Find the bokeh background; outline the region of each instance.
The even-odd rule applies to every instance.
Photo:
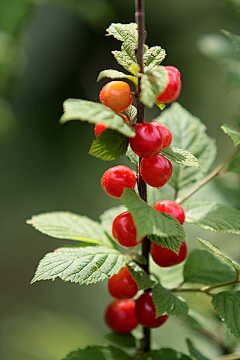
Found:
[[[29,284],[38,262],[46,253],[67,243],[40,234],[24,222],[32,215],[55,210],[67,210],[98,219],[99,215],[110,206],[119,205],[119,201],[108,197],[101,189],[100,178],[107,168],[123,161],[107,163],[87,155],[94,136],[93,125],[76,121],[60,126],[58,121],[62,113],[62,102],[69,97],[98,101],[99,92],[105,81],[96,84],[97,74],[102,70],[110,68],[120,69],[110,52],[119,48],[120,43],[110,37],[105,37],[105,29],[113,22],[129,23],[134,21],[134,0],[61,0],[57,1],[19,0],[0,0],[0,133],[1,169],[0,173],[1,215],[1,360],[60,360],[71,350],[104,341],[103,336],[107,330],[102,318],[106,306],[111,300],[107,292],[107,283],[86,287],[60,281]],[[216,138],[219,153],[216,163],[220,162],[232,148],[231,140],[220,129],[220,124],[227,123],[235,126],[239,115],[239,90],[226,86],[226,76],[222,67],[206,55],[206,48],[211,52],[220,36],[219,29],[226,29],[240,35],[240,20],[237,13],[232,11],[228,4],[235,4],[239,10],[239,1],[201,0],[172,0],[168,1],[146,0],[146,27],[148,31],[147,43],[151,46],[160,45],[166,49],[168,55],[163,64],[176,66],[181,71],[183,86],[179,102],[206,124],[210,136]],[[209,185],[197,196],[203,199],[210,199],[237,206],[239,197],[239,177],[235,174],[230,174]],[[171,319],[164,327],[154,332],[156,345],[186,351],[184,339],[190,332],[176,319]],[[240,257],[239,241],[236,236],[211,234],[191,226],[186,226],[189,248],[199,247],[196,239],[197,235],[216,244],[234,255],[236,259]],[[209,341],[199,338],[198,342],[206,355],[214,357],[220,356],[220,349]],[[148,120],[159,114],[159,109],[146,112]],[[206,301],[200,298],[200,303]]]

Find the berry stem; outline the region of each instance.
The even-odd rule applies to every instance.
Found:
[[[139,71],[142,75],[144,72],[144,63],[143,58],[145,38],[146,38],[145,23],[145,19],[144,0],[135,0],[135,14],[136,22],[138,25],[138,46],[136,55],[139,67]],[[137,123],[143,123],[145,114],[145,105],[140,101],[141,85],[141,75],[138,78],[138,90],[136,98],[137,104]],[[145,181],[141,178],[140,169],[141,158],[139,158],[139,162],[137,180],[139,195],[146,203],[147,201],[147,189]],[[150,246],[150,242],[146,237],[142,243],[142,254],[146,259],[146,264],[142,266],[145,271],[149,274],[149,260]],[[151,334],[149,328],[144,327],[143,330],[144,337],[141,343],[141,351],[146,352],[150,351],[151,339]]]

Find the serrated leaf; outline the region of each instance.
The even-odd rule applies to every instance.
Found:
[[[238,131],[233,127],[227,124],[223,124],[221,127],[222,130],[232,138],[234,146],[236,146],[240,144],[240,132]]]
[[[172,349],[162,349],[158,350],[153,350],[148,353],[143,359],[144,360],[192,360],[188,356]]]
[[[98,76],[97,81],[98,82],[102,79],[106,77],[108,78],[115,79],[120,79],[125,78],[131,81],[136,85],[137,85],[137,78],[133,76],[125,74],[122,72],[116,70],[110,69],[108,70],[104,70],[100,72]]]
[[[138,168],[139,158],[132,150],[130,146],[129,144],[127,150],[126,155],[129,161],[133,163],[136,167],[137,168]]]
[[[126,111],[125,112],[127,117],[131,124],[132,121],[133,122],[137,114],[137,110],[135,106],[131,105],[126,109]]]
[[[132,358],[124,352],[118,348],[111,346],[106,346],[96,345],[94,346],[90,346],[84,349],[79,349],[75,351],[71,352],[63,359],[61,360],[90,360],[94,359],[99,360],[131,360]]]
[[[128,265],[128,269],[133,278],[137,284],[139,290],[146,290],[153,287],[155,284],[155,282],[151,280],[150,281],[149,275],[143,270],[144,269],[134,262],[130,262]]]
[[[104,280],[119,272],[130,260],[118,251],[114,249],[98,246],[90,247],[74,248],[58,248],[53,252],[46,254],[44,258],[40,261],[33,279],[31,283],[42,280],[54,280],[58,277],[63,280],[86,285],[96,283]]]
[[[169,315],[184,316],[188,314],[188,305],[182,300],[160,285],[160,284],[155,286],[152,290],[152,297],[156,310],[156,317],[161,316],[165,313]]]
[[[121,197],[122,202],[125,204],[129,212],[131,212],[137,231],[137,239],[138,241],[147,235],[156,235],[164,239],[168,248],[175,249],[172,251],[178,252],[180,246],[185,237],[185,233],[183,228],[176,219],[174,219],[171,215],[157,212],[157,211],[145,203],[133,190],[125,188],[123,193]]]
[[[226,262],[230,265],[235,268],[238,273],[240,274],[240,264],[233,260],[230,256],[225,253],[220,249],[214,245],[207,241],[202,239],[198,238],[198,240],[205,250],[206,250],[212,253],[217,256],[221,259]]]
[[[236,292],[230,291],[224,291],[213,295],[212,302],[213,306],[220,318],[224,321],[231,332],[237,339],[240,339],[240,291]]]
[[[202,355],[194,346],[191,340],[190,339],[186,339],[186,341],[188,348],[190,356],[192,360],[209,360],[209,359]]]
[[[182,242],[178,237],[174,235],[170,235],[166,237],[153,235],[148,235],[148,239],[158,245],[160,245],[165,248],[171,249],[172,250],[177,254],[179,254],[179,250],[182,243]],[[170,220],[170,217],[169,218]]]
[[[232,267],[221,260],[216,256],[204,250],[199,250],[195,249],[188,256],[184,266],[184,281],[190,283],[200,283],[206,285],[212,285],[219,284],[230,281],[234,281],[236,277],[236,271]]]
[[[111,35],[118,40],[124,42],[131,43],[135,46],[137,45],[138,37],[137,28],[137,24],[135,23],[125,24],[117,23],[113,23],[106,29],[107,35]]]
[[[240,152],[238,152],[233,158],[229,164],[228,167],[228,171],[240,174]]]
[[[187,203],[187,204],[183,206],[186,216],[186,222],[197,225],[205,229],[210,230],[215,232],[228,233],[232,233],[240,235],[240,210],[237,209],[230,206],[214,203],[216,202],[198,201]]]
[[[102,229],[99,223],[90,219],[90,218],[69,212],[59,211],[55,211],[57,212],[52,212],[36,215],[27,221],[27,223],[33,226],[37,230],[49,236],[56,238],[63,239],[67,239],[80,241],[86,243],[110,246],[110,242]]]
[[[115,130],[127,137],[134,137],[135,133],[134,129],[128,124],[126,122],[123,117],[117,114],[116,112],[102,104],[84,100],[78,99],[68,99],[63,103],[64,113],[60,119],[60,123],[63,124],[68,121],[75,120],[87,121],[87,122],[96,124],[98,122],[106,124],[109,129]]]
[[[104,335],[104,338],[116,345],[123,347],[129,347],[127,348],[135,347],[136,343],[134,336],[130,333],[126,334],[119,334],[115,332],[114,332]]]
[[[163,92],[167,85],[168,81],[167,71],[166,70],[164,66],[158,66],[153,69],[154,70],[149,71],[142,75],[141,80],[141,86],[140,101],[147,106],[147,107],[152,108],[156,101],[156,97],[162,92]]]
[[[188,151],[174,147],[169,147],[161,150],[161,154],[165,156],[168,160],[172,162],[172,161],[178,164],[185,166],[191,166],[200,167],[198,161],[198,159],[192,154]]]
[[[127,210],[125,206],[121,205],[119,206],[110,208],[102,213],[99,218],[100,218],[100,223],[102,227],[108,235],[109,237],[113,239],[112,232],[112,224],[115,218],[120,214],[126,211]]]
[[[128,145],[128,138],[115,130],[105,129],[97,138],[97,140],[94,140],[89,151],[89,154],[102,160],[109,161],[115,160],[126,153]]]
[[[201,121],[186,110],[179,104],[175,102],[167,109],[163,111],[161,115],[153,120],[160,122],[171,130],[173,138],[171,146],[186,150],[193,154],[198,160],[200,167],[200,169],[193,167],[183,167],[178,164],[173,164],[173,173],[171,178],[168,183],[176,190],[180,190],[191,185],[204,177],[208,172],[216,156],[216,148],[215,141],[206,135],[206,127]]]
[[[144,72],[146,72],[153,69],[157,66],[159,66],[166,56],[166,51],[159,46],[155,46],[146,50],[143,57],[145,66],[144,68]]]
[[[121,51],[116,51],[118,50],[112,51],[112,53],[118,63],[126,69],[126,70],[134,75],[135,75],[135,69],[134,71],[135,66],[133,65],[137,65],[137,59],[135,53],[135,48],[132,44],[128,43],[123,43],[121,47]]]

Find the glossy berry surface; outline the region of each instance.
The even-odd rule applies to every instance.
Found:
[[[101,180],[103,188],[106,192],[109,195],[116,198],[120,198],[123,192],[124,188],[128,188],[132,189],[135,187],[136,181],[136,177],[134,173],[131,169],[126,166],[122,165],[118,165],[120,166],[115,166],[107,170],[103,175]]]
[[[168,83],[164,91],[158,95],[157,100],[158,101],[164,103],[169,103],[176,100],[179,97],[181,90],[182,83],[181,82],[180,73],[178,69],[172,66],[165,66],[166,71],[167,69],[168,79]]]
[[[121,299],[130,299],[134,297],[137,293],[138,292],[138,288],[136,283],[133,279],[132,276],[128,270],[127,264],[119,273],[114,275],[109,279],[108,284],[108,288],[109,292],[114,298]]]
[[[164,200],[157,202],[154,207],[158,212],[163,212],[171,214],[174,218],[178,220],[181,225],[184,223],[185,219],[185,213],[183,209],[180,205],[173,201],[169,200]]]
[[[107,125],[102,123],[98,123],[95,125],[94,132],[95,130],[95,135],[98,136],[107,128]]]
[[[112,226],[112,234],[115,240],[121,245],[127,247],[133,247],[137,245],[144,239],[142,239],[137,242],[137,233],[135,225],[133,221],[131,213],[127,212],[123,212],[114,219]]]
[[[132,102],[132,97],[130,87],[126,82],[122,81],[114,81],[107,83],[102,89],[100,93],[100,100],[102,103],[104,105],[119,113],[125,111]]]
[[[121,334],[126,334],[131,332],[138,325],[138,321],[136,319],[134,310],[135,308],[135,301],[129,299],[126,299],[122,300],[116,300],[109,304],[109,305],[106,310],[105,315],[105,321],[109,328],[110,328],[114,331]]]
[[[172,134],[170,130],[167,127],[160,123],[156,121],[153,121],[149,124],[151,124],[157,128],[160,132],[162,136],[163,145],[162,147],[164,148],[169,147],[172,141]]]
[[[168,315],[164,315],[157,317],[156,316],[156,311],[155,306],[152,299],[152,293],[151,291],[147,291],[142,294],[136,301],[135,310],[135,314],[136,318],[140,325],[150,328],[156,328],[160,326],[164,323],[165,323],[168,318]]]
[[[182,263],[185,259],[187,255],[187,249],[185,241],[183,241],[181,246],[180,247],[178,256],[173,250],[165,248],[152,242],[150,248],[150,253],[152,257],[156,264],[162,267],[169,267]]]
[[[153,187],[161,187],[165,185],[169,180],[171,178],[172,172],[172,166],[170,161],[162,155],[160,154],[156,156],[151,158],[146,158],[142,159],[140,166],[140,172],[143,179],[147,184]]]
[[[143,158],[149,158],[154,156],[158,154],[162,148],[162,137],[160,133],[157,128],[152,125],[148,123],[139,123],[141,124],[137,124],[134,128],[136,132],[136,134],[134,138],[129,138],[129,142],[132,149],[134,153]]]

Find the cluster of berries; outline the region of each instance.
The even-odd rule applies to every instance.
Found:
[[[126,265],[119,273],[111,277],[109,281],[108,288],[111,295],[116,299],[108,307],[105,314],[105,320],[108,326],[114,331],[120,333],[130,333],[138,324],[150,328],[156,328],[163,324],[167,319],[169,315],[163,315],[156,318],[156,310],[152,298],[152,292],[148,290],[138,297],[136,301],[132,299],[138,294],[138,288]],[[161,149],[170,146],[172,139],[171,131],[163,125],[153,120],[151,123],[141,123],[134,126],[136,134],[134,138],[129,138],[129,143],[133,152],[141,158],[140,169],[141,176],[146,183],[154,187],[161,187],[166,184],[172,174],[172,166],[169,160],[159,153]],[[129,85],[122,81],[112,81],[105,85],[100,92],[100,99],[103,104],[123,116],[126,122],[129,122],[127,118],[122,112],[126,110],[132,102],[132,97]],[[136,177],[134,172],[126,166],[120,165],[109,169],[102,175],[102,186],[108,195],[116,198],[120,198],[123,192],[124,188],[134,189],[136,182]],[[137,242],[137,231],[131,213],[126,211],[117,216],[114,220],[112,226],[112,234],[115,240],[121,245],[125,247],[133,247],[139,244],[144,238]],[[181,263],[186,258],[187,250],[185,242],[183,242],[178,255],[171,250],[151,242],[150,253],[156,264],[163,267],[168,267]],[[172,66],[168,66],[166,69],[168,73],[169,82],[164,92],[159,95],[156,100],[165,103],[174,101],[179,96],[181,88],[180,72]],[[158,202],[154,207],[157,211],[172,214],[182,225],[185,220],[185,213],[181,206],[174,202],[169,200],[164,200]],[[98,123],[95,127],[95,134],[98,136],[108,127],[104,124]]]

